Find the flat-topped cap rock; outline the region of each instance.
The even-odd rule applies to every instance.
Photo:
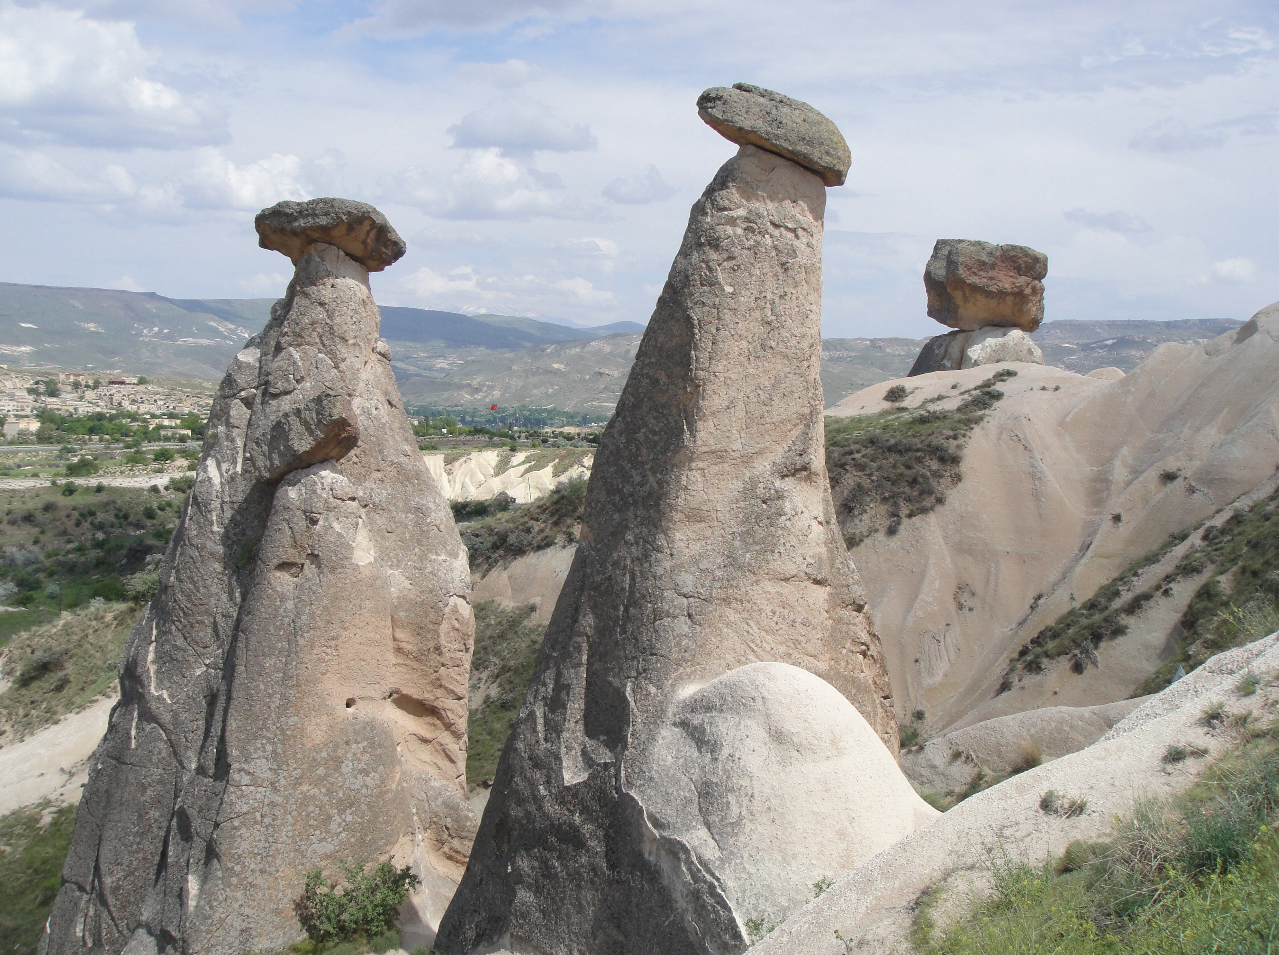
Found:
[[[318,198],[303,202],[283,201],[260,212],[254,220],[260,247],[281,252],[296,266],[312,245],[321,242],[337,247],[369,271],[380,271],[403,256],[407,246],[382,213],[369,204],[341,198]]]
[[[1029,333],[1039,328],[1044,316],[1044,289],[1042,281],[1047,271],[1047,256],[1029,247],[1018,245],[997,245],[983,241],[956,239],[938,239],[923,276],[927,295],[927,314],[946,326],[964,331],[973,331],[988,326],[1014,327]]]
[[[697,100],[699,115],[704,121],[727,139],[740,145],[754,145],[784,157],[816,173],[827,186],[844,185],[851,162],[850,150],[844,138],[832,121],[808,104],[767,89],[744,83],[736,83],[732,88],[716,87],[705,90]]]

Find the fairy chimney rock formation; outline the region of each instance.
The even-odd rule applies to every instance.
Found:
[[[907,377],[1006,361],[1019,361],[1043,364],[1043,354],[1028,335],[1038,329],[1044,317],[1044,278],[1047,272],[1047,255],[1021,245],[996,245],[982,241],[942,239],[936,242],[924,274],[928,316],[957,331],[929,339]]]
[[[262,243],[296,259],[296,273],[265,328],[233,360],[214,400],[194,487],[161,567],[158,592],[127,642],[120,670],[121,696],[95,758],[42,952],[223,955],[280,950],[302,937],[293,906],[309,869],[321,866],[331,878],[340,860],[385,860],[412,865],[424,882],[406,914],[407,935],[426,945],[464,866],[476,822],[465,800],[466,691],[473,637],[467,558],[451,515],[415,446],[388,360],[378,351],[379,312],[368,290],[368,270],[395,262],[405,246],[378,211],[359,203],[328,199],[277,205],[257,217]]]
[[[819,173],[749,142],[720,169],[697,203],[613,418],[602,437],[589,484],[577,553],[560,596],[522,709],[503,754],[466,873],[442,923],[436,945],[443,952],[703,953],[741,951],[765,888],[778,907],[812,895],[791,850],[804,839],[826,842],[829,855],[848,866],[871,846],[868,829],[905,834],[930,814],[896,769],[897,732],[881,648],[835,518],[824,461],[823,398],[819,375],[822,236],[825,190]],[[865,814],[865,803],[837,799],[856,779],[789,791],[795,814],[735,824],[713,773],[727,771],[740,799],[781,791],[789,774],[819,776],[828,754],[808,733],[838,735],[858,720],[864,731],[844,750],[850,772],[898,779],[902,799]],[[699,764],[693,741],[716,739],[715,721],[723,730],[724,760]],[[806,680],[825,690],[802,715],[790,707]],[[769,142],[798,140],[808,127],[782,119]],[[754,729],[734,730],[733,710],[754,712]],[[705,774],[707,785],[671,775],[674,764]],[[765,736],[777,746],[742,761]],[[879,753],[879,761],[854,758],[858,746]],[[795,103],[768,93],[765,102]]]

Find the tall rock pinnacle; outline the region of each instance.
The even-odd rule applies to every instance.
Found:
[[[159,590],[128,641],[120,668],[121,696],[95,757],[42,951],[227,955],[283,949],[302,935],[293,909],[307,870],[349,859],[411,863],[425,884],[413,901],[426,937],[460,875],[476,822],[465,801],[466,690],[473,639],[466,554],[449,511],[419,455],[401,406],[363,261],[382,268],[403,254],[403,243],[376,209],[341,199],[277,205],[257,218],[264,247],[284,235],[297,272],[266,326],[232,361],[213,406],[193,491],[161,567]]]
[[[437,947],[447,952],[684,953],[736,952],[744,948],[752,894],[732,841],[758,833],[719,816],[711,797],[752,782],[749,772],[776,773],[779,759],[798,775],[829,756],[771,722],[788,719],[788,706],[758,705],[758,736],[738,734],[730,711],[752,700],[815,699],[804,679],[830,691],[820,706],[842,708],[837,725],[863,727],[860,741],[883,756],[867,773],[896,774],[897,731],[879,643],[835,519],[824,461],[823,393],[819,377],[823,177],[768,145],[806,142],[831,123],[807,123],[797,136],[784,116],[813,108],[750,86],[734,98],[731,131],[752,130],[749,142],[720,169],[697,203],[592,471],[576,558],[559,598],[527,697],[503,756],[466,874],[441,926]],[[700,780],[731,769],[738,755],[746,761],[739,776],[709,786],[699,807]],[[689,739],[725,748],[715,766],[702,765]],[[768,879],[785,863],[768,856],[751,864]],[[913,817],[881,824],[898,838],[915,827]],[[698,105],[714,111],[725,98],[709,90]],[[811,834],[817,840],[843,840],[837,831]]]

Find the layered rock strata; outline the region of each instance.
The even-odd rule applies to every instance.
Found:
[[[754,826],[724,828],[710,816],[733,811],[692,786],[672,791],[669,770],[704,739],[714,760],[714,746],[698,727],[724,704],[748,710],[755,702],[782,739],[778,760],[739,766],[727,751],[720,762],[747,801],[760,774],[785,773],[788,760],[812,760],[796,740],[805,734],[781,701],[788,691],[780,684],[725,677],[764,660],[797,667],[867,724],[866,736],[894,773],[897,736],[878,639],[836,523],[825,469],[820,360],[821,241],[825,194],[819,175],[756,145],[745,145],[719,171],[691,212],[688,228],[593,466],[577,553],[554,612],[528,694],[501,761],[466,875],[442,923],[437,947],[446,952],[705,953],[743,950],[753,901],[732,874],[738,864],[757,867],[762,885],[792,862],[786,849],[821,812],[797,812],[785,839],[751,857],[739,844],[759,834]],[[849,831],[880,825],[879,815],[826,807],[842,824],[806,835],[813,840],[849,841]],[[715,830],[730,838],[715,854],[697,833]],[[846,718],[821,707],[820,725],[831,731]]]
[[[1043,353],[1028,336],[1038,328],[1044,317],[1044,278],[1047,272],[1047,256],[1021,245],[996,245],[978,240],[937,240],[924,273],[928,316],[957,331],[928,340],[907,377],[939,371],[952,371],[984,364],[1012,361],[1043,364]]]
[[[161,567],[158,592],[129,639],[120,667],[121,697],[96,755],[42,951],[225,954],[281,950],[302,935],[293,908],[308,870],[346,860],[393,859],[413,866],[425,883],[407,912],[407,928],[426,940],[461,874],[475,825],[465,800],[466,690],[473,636],[466,555],[447,506],[418,454],[395,385],[363,264],[404,245],[372,207],[336,201],[352,215],[329,217],[330,231],[315,222],[332,212],[333,200],[268,209],[257,220],[265,245],[274,234],[291,233],[297,272],[263,332],[249,341],[229,367],[211,412],[196,481]]]

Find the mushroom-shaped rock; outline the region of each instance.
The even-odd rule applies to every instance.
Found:
[[[319,243],[335,246],[369,271],[380,271],[404,256],[406,245],[382,213],[369,204],[341,198],[319,198],[303,202],[283,201],[262,211],[254,219],[260,247],[281,252],[297,265],[312,246]]]
[[[942,239],[936,242],[923,277],[927,295],[927,314],[944,325],[964,331],[973,331],[986,326],[1016,327],[1026,332],[1035,332],[1044,318],[1044,289],[1042,281],[1047,271],[1047,256],[1033,249],[1018,245],[997,245],[981,241]]]
[[[829,683],[799,667],[769,662],[744,665],[715,679],[674,703],[669,722],[646,759],[627,775],[630,788],[642,805],[652,836],[646,843],[653,866],[670,875],[672,894],[680,894],[685,872],[708,873],[722,887],[728,907],[742,927],[754,922],[776,924],[812,898],[812,884],[847,873],[940,814],[918,796],[883,742],[855,707]],[[664,857],[686,860],[683,869],[661,864]]]
[[[732,88],[716,87],[705,90],[697,100],[699,115],[705,122],[730,141],[740,145],[754,145],[784,157],[816,173],[826,186],[844,185],[851,162],[850,149],[834,122],[808,104],[776,92],[746,83],[736,83]]]

